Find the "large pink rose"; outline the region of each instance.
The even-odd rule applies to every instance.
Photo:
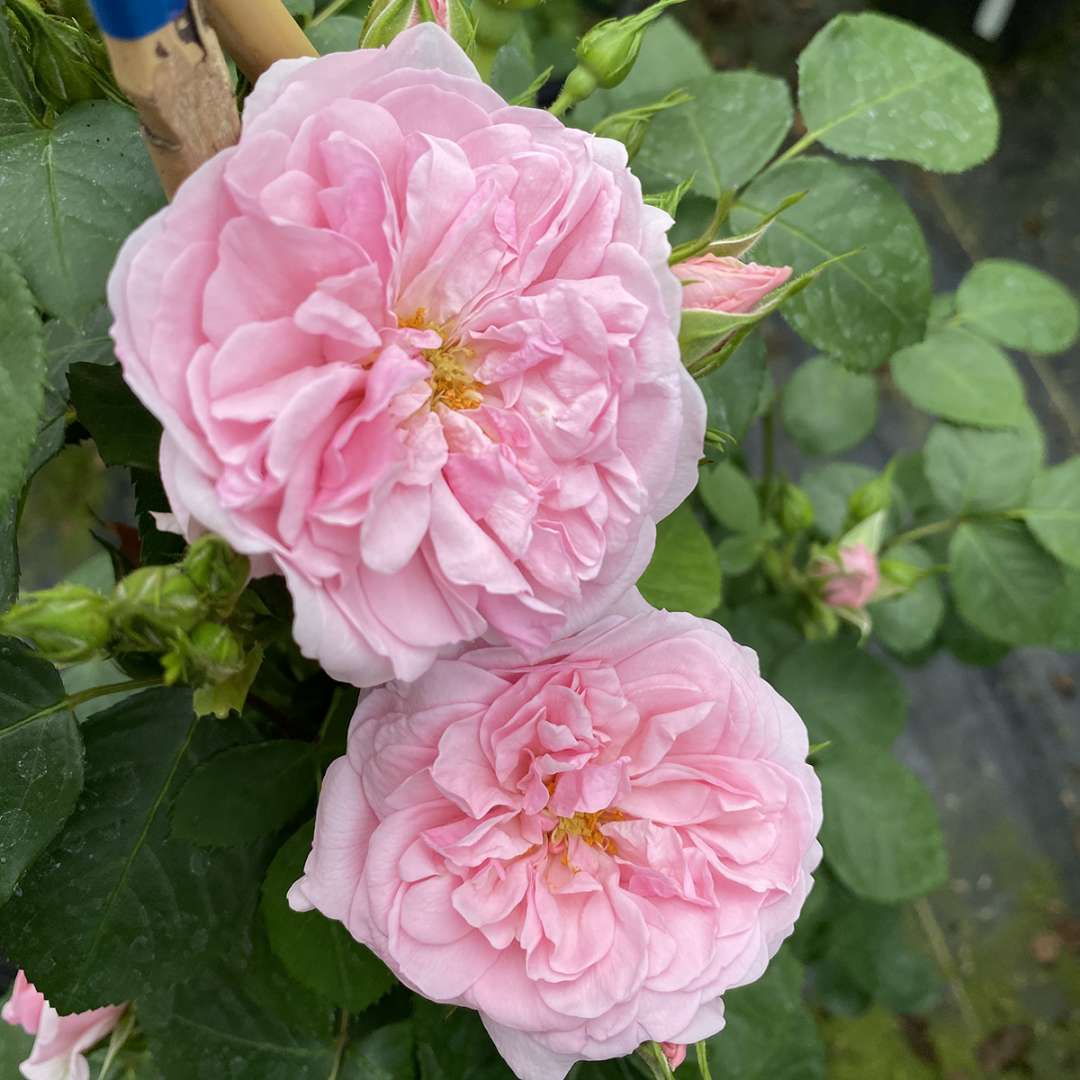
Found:
[[[0,1019],[9,1024],[21,1026],[28,1035],[36,1036],[30,1056],[18,1067],[25,1080],[89,1080],[89,1066],[84,1054],[112,1031],[125,1010],[125,1006],[108,1006],[82,1013],[59,1015],[28,980],[23,972],[19,970],[9,999],[4,1005]]]
[[[625,1056],[647,1039],[681,1045],[710,1036],[723,1026],[722,993],[758,977],[795,922],[819,859],[820,789],[807,757],[807,733],[797,714],[758,674],[756,656],[709,620],[648,609],[610,616],[550,649],[532,666],[506,647],[476,647],[454,660],[440,660],[415,685],[389,684],[363,699],[352,722],[347,755],[330,766],[322,789],[312,852],[289,900],[296,909],[318,908],[376,951],[406,984],[427,997],[477,1009],[501,1053],[524,1080],[561,1080],[575,1060]]]
[[[122,249],[108,286],[117,352],[131,387],[164,424],[160,469],[178,527],[187,537],[211,529],[256,559],[257,572],[282,572],[294,597],[296,641],[333,676],[362,685],[421,675],[445,646],[485,635],[532,650],[585,625],[620,596],[645,567],[654,544],[654,525],[692,490],[704,429],[704,400],[680,363],[676,338],[682,289],[668,266],[667,215],[644,204],[621,144],[567,128],[544,111],[509,106],[480,80],[466,56],[438,26],[425,23],[404,32],[388,47],[276,63],[248,98],[240,143],[214,157],[183,185],[174,202],[135,232]]]

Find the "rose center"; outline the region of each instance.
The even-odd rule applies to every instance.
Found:
[[[470,410],[479,407],[483,403],[482,384],[473,377],[474,351],[455,337],[450,325],[436,326],[428,321],[425,310],[421,308],[408,318],[400,320],[400,325],[420,329],[433,329],[443,338],[442,343],[437,348],[421,350],[431,369],[431,376],[428,381],[431,388],[430,408],[434,408],[441,403],[454,410]]]
[[[622,820],[624,816],[618,809],[607,809],[599,812],[578,812],[571,816],[560,818],[551,833],[549,840],[552,845],[557,845],[562,842],[568,842],[571,837],[576,837],[589,845],[613,855],[618,852],[614,840],[602,833],[602,826],[609,822]]]

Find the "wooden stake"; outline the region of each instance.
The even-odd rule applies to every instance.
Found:
[[[307,56],[314,57],[319,54],[280,0],[207,0],[208,16],[226,50],[246,76],[253,82],[277,59]]]
[[[171,199],[181,182],[214,154],[236,142],[240,129],[239,115],[227,66],[215,34],[202,17],[199,0],[192,0],[187,10],[159,30],[140,38],[124,39],[103,35],[117,82],[138,109],[143,136],[167,196]]]

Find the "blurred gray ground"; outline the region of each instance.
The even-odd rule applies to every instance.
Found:
[[[1080,1077],[1080,696],[1080,657],[1027,648],[991,668],[970,668],[941,652],[925,665],[900,670],[911,700],[909,727],[900,751],[929,786],[942,813],[951,857],[951,885],[920,910],[920,928],[950,978],[951,990],[930,1022],[928,1040],[878,1014],[830,1028],[830,1078],[970,1077],[1001,1074],[1053,1078]],[[987,68],[1002,114],[1001,148],[990,162],[964,175],[937,177],[903,165],[883,169],[914,205],[932,252],[935,292],[952,291],[975,259],[990,256],[1024,259],[1080,291],[1080,7],[1076,0],[1020,0],[1001,39],[986,44],[971,33],[977,1],[896,0],[874,4],[828,0],[715,0],[683,9],[718,65],[753,66],[791,79],[797,54],[816,30],[838,11],[872,8],[913,20],[976,56]],[[1050,360],[1020,359],[1031,403],[1046,430],[1051,463],[1080,452],[1080,347]],[[920,446],[930,423],[886,387],[879,427],[848,458],[881,467],[895,452]],[[806,350],[783,326],[776,326],[768,343],[779,376]],[[779,459],[797,476],[798,455],[783,445]]]

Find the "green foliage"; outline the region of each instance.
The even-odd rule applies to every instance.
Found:
[[[945,603],[940,583],[932,573],[919,578],[914,585],[899,594],[871,604],[868,609],[872,619],[874,634],[892,651],[903,656],[916,653],[932,641],[945,616]],[[901,560],[908,566],[927,570],[934,565],[934,560],[925,550],[913,544],[903,544],[888,550],[887,557],[891,560]]]
[[[1080,650],[1080,457],[1046,467],[1046,444],[1007,349],[1053,355],[1076,342],[1080,320],[1075,296],[1048,275],[1008,259],[977,262],[954,294],[931,297],[930,264],[921,229],[899,193],[873,168],[803,153],[815,144],[850,158],[899,160],[950,173],[983,161],[996,143],[998,117],[978,67],[935,37],[882,15],[834,18],[799,58],[799,110],[807,132],[788,143],[794,112],[785,80],[756,72],[714,71],[704,47],[670,14],[611,46],[612,22],[585,36],[577,78],[607,83],[568,113],[570,124],[625,141],[650,202],[677,216],[673,260],[698,251],[793,268],[792,280],[748,313],[684,313],[680,343],[707,403],[709,428],[697,492],[658,526],[656,553],[638,585],[652,604],[716,619],[758,653],[762,669],[805,720],[825,803],[822,864],[796,936],[756,982],[725,995],[727,1027],[707,1043],[713,1078],[823,1080],[827,1062],[803,985],[820,1011],[925,1013],[941,989],[902,905],[942,885],[948,864],[932,797],[893,751],[908,709],[903,687],[883,654],[916,664],[942,646],[967,663],[991,664],[1017,644]],[[130,470],[138,531],[108,532],[118,578],[23,598],[10,620],[40,651],[0,638],[0,941],[63,1012],[133,999],[139,1028],[129,1056],[110,1074],[130,1080],[511,1080],[475,1012],[420,1000],[339,923],[287,904],[312,844],[312,813],[323,770],[341,752],[358,693],[331,680],[298,654],[289,634],[290,604],[276,578],[247,585],[249,564],[212,536],[191,547],[155,528],[151,512],[169,510],[157,465],[161,427],[126,385],[109,340],[104,280],[122,241],[163,202],[132,112],[118,101],[97,38],[23,0],[11,0],[0,16],[0,376],[5,457],[0,469],[0,600],[6,608],[18,591],[18,511],[35,472],[66,443],[89,437],[105,464]],[[574,4],[485,3],[478,64],[506,99],[531,105],[552,70],[570,71],[574,37],[589,26]],[[880,469],[836,459],[874,432],[884,364],[903,397],[937,419],[925,440]],[[829,607],[816,572],[855,539],[880,549],[881,585],[862,611]],[[363,5],[294,0],[288,6],[322,53],[355,47]],[[116,656],[125,668],[192,684],[90,702],[98,683],[116,679]],[[757,325],[776,310],[817,353],[768,371],[766,352],[789,345]],[[634,1058],[578,1066],[580,1080],[636,1080],[646,1066]],[[28,1046],[18,1029],[0,1024],[0,1074],[13,1075]],[[780,421],[800,455],[827,459],[788,475],[791,445],[774,446]],[[98,657],[64,673],[71,697],[45,656],[70,658]],[[699,1076],[693,1050],[678,1075]],[[107,633],[88,621],[107,608]]]
[[[929,794],[915,775],[889,754],[865,748],[860,753],[849,747],[829,747],[816,765],[822,783],[824,814],[821,838],[831,869],[854,894],[870,901],[893,903],[918,897],[943,885],[947,876],[947,859],[937,811]]]
[[[66,111],[51,128],[35,128],[0,140],[0,188],[4,193],[4,212],[0,217],[0,249],[6,250],[21,267],[40,306],[53,315],[76,322],[103,300],[106,274],[123,239],[162,203],[161,189],[139,136],[135,114],[126,107],[109,102],[84,102]]]
[[[752,421],[761,409],[768,387],[765,365],[765,350],[760,337],[752,333],[745,338],[720,367],[703,377],[699,383],[708,407],[708,422],[711,427],[741,441]]]
[[[947,328],[935,332],[921,342],[899,351],[892,359],[891,370],[897,386],[914,405],[926,412],[957,423],[989,427],[1012,427],[1021,424],[1024,413],[1024,393],[1022,381],[1009,358],[995,346],[961,329]]]
[[[957,319],[981,334],[1010,348],[1048,354],[1063,352],[1074,344],[1080,331],[1080,308],[1074,295],[1054,278],[1034,268],[1012,260],[992,259],[978,262],[962,281],[956,295]]]
[[[860,158],[905,160],[938,172],[961,172],[978,164],[994,153],[998,136],[999,118],[984,75],[975,63],[938,39],[906,23],[875,14],[838,15],[818,34],[799,57],[799,105],[808,130],[807,141],[818,141],[838,153]]]
[[[1044,548],[1069,567],[1080,568],[1080,457],[1075,457],[1037,475],[1031,486],[1031,493],[1024,511],[1024,519],[1028,527]]]
[[[301,828],[280,849],[272,862],[262,889],[261,911],[273,951],[292,977],[327,1002],[354,1011],[362,1011],[387,992],[394,983],[393,975],[368,950],[356,943],[341,924],[329,920],[317,912],[299,912],[291,910],[286,899],[287,891],[301,875],[313,835],[313,822]]]
[[[828,257],[849,256],[783,307],[783,315],[797,333],[814,346],[858,371],[872,371],[899,348],[922,339],[930,301],[930,267],[925,243],[915,217],[897,192],[876,171],[812,156],[783,163],[760,175],[739,197],[732,214],[733,228],[747,232],[774,206],[799,191],[808,194],[780,216],[755,248],[755,259],[771,265],[790,265],[800,275]]]
[[[974,521],[958,526],[949,546],[950,581],[959,611],[963,618],[988,637],[1010,645],[1043,644],[1051,639],[1063,611],[1064,575],[1061,566],[1042,549],[1022,524],[1006,521]]]
[[[707,1041],[709,1069],[714,1078],[729,1077],[741,1080],[824,1080],[826,1074],[825,1051],[813,1017],[802,999],[803,969],[786,947],[773,958],[764,976],[753,984],[725,994],[725,1029]],[[691,1046],[685,1068],[680,1068],[678,1075],[700,1076]]]
[[[0,397],[6,405],[0,415],[0,436],[5,450],[0,460],[0,505],[17,496],[21,491],[37,434],[44,398],[46,374],[44,334],[29,288],[13,260],[0,251]]]
[[[877,419],[878,401],[877,383],[869,375],[853,372],[827,357],[818,356],[804,362],[785,386],[782,398],[782,411],[785,428],[801,449],[809,455],[835,454],[847,450],[861,442],[872,430]]]
[[[141,404],[124,380],[119,366],[77,363],[68,371],[68,382],[78,418],[91,433],[105,463],[151,470],[156,469],[161,432],[160,424]]]
[[[720,198],[728,189],[740,186],[757,174],[777,150],[792,123],[792,106],[786,85],[782,80],[746,70],[742,72],[718,72],[684,84],[691,101],[666,113],[661,120],[650,126],[639,154],[639,164],[650,174],[675,183],[692,176],[694,191],[714,199]]]
[[[130,999],[185,976],[194,963],[236,947],[234,919],[254,905],[255,895],[248,864],[261,857],[257,848],[233,849],[223,857],[207,855],[169,835],[168,808],[208,741],[193,714],[190,693],[177,689],[148,690],[93,716],[82,728],[85,751],[85,784],[76,809],[46,853],[20,878],[19,891],[0,912],[0,936],[13,944],[14,958],[60,1012],[75,1012]],[[220,741],[226,733],[221,728],[213,736]]]
[[[1022,505],[1043,457],[1044,449],[1041,433],[1032,419],[1017,429],[989,431],[938,424],[932,430],[925,445],[925,473],[935,498],[941,507],[954,514],[1007,510]]]
[[[688,504],[684,504],[658,525],[656,548],[652,560],[637,584],[642,594],[655,607],[677,611],[681,610],[704,616],[710,614],[720,602],[721,576],[717,555],[707,535]]]
[[[0,686],[4,687],[0,703],[0,772],[5,778],[0,791],[0,905],[7,901],[20,877],[63,826],[75,806],[83,785],[83,749],[75,714],[64,705],[64,687],[54,667],[11,639],[0,638]]]
[[[273,740],[227,749],[194,770],[180,792],[172,811],[172,829],[174,834],[195,844],[213,847],[243,844],[279,830],[294,820],[313,799],[317,774],[315,748],[311,743],[294,740]]]

